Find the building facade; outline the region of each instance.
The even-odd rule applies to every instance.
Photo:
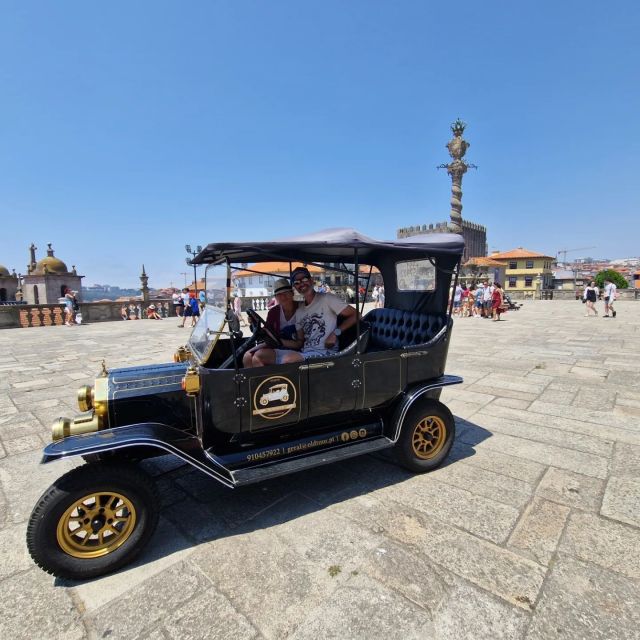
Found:
[[[551,289],[553,284],[553,277],[552,266],[555,258],[520,247],[506,252],[495,252],[490,255],[490,259],[503,263],[505,267],[505,279],[504,288],[507,292],[516,291],[534,294],[540,290]]]

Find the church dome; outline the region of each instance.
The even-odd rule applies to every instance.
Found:
[[[66,264],[62,261],[54,256],[54,252],[49,243],[48,247],[47,256],[37,262],[34,273],[38,275],[51,274],[67,274],[68,270]]]
[[[0,264],[0,277],[5,277],[10,276],[10,274],[7,268]]]

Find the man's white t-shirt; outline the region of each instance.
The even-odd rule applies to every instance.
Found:
[[[604,289],[605,297],[609,298],[608,302],[614,302],[615,300],[616,293],[617,287],[614,283],[609,283],[605,285]]]
[[[304,344],[301,353],[306,356],[318,356],[329,355],[339,350],[337,344],[329,350],[324,344],[326,339],[337,327],[337,316],[347,305],[334,294],[326,293],[316,293],[314,298],[310,305],[302,304],[296,312],[295,321],[296,329],[304,333]]]
[[[458,284],[455,289],[454,298],[454,302],[459,302],[461,301],[462,291],[462,287]]]

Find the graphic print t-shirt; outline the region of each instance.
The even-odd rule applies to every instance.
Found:
[[[324,343],[326,338],[337,328],[337,316],[346,306],[344,302],[334,294],[325,294],[317,293],[309,306],[302,304],[296,313],[296,329],[303,331],[305,338],[303,352],[313,352],[324,353],[328,351]],[[331,351],[338,351],[337,343]]]

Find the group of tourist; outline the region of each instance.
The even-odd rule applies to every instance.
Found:
[[[184,328],[187,317],[191,319],[191,327],[194,327],[200,316],[200,309],[205,306],[206,298],[205,292],[202,290],[196,295],[196,291],[192,291],[185,287],[181,293],[175,292],[172,295],[172,301],[176,315],[183,320],[178,326]]]
[[[585,287],[583,292],[582,301],[586,306],[585,317],[594,317],[598,315],[596,304],[601,296],[600,290],[595,281],[591,281],[589,285]],[[604,294],[604,318],[616,317],[617,313],[614,307],[614,304],[617,297],[617,286],[610,279],[605,279]]]
[[[499,322],[501,314],[507,310],[504,299],[504,292],[499,282],[490,283],[488,280],[468,286],[457,283],[452,293],[453,297],[453,315],[459,317],[489,318]]]

